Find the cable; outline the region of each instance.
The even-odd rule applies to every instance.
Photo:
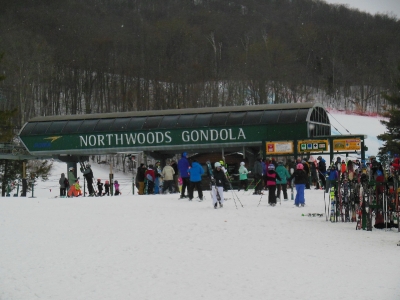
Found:
[[[337,123],[343,127],[346,131],[347,132],[351,135],[352,134],[348,131],[350,130],[348,130],[338,121],[336,120],[338,119],[334,118],[332,114],[328,111],[327,111]],[[333,126],[342,136],[342,132],[341,134],[340,131],[331,124],[332,128]]]

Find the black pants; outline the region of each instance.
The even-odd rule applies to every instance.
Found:
[[[320,188],[319,183],[320,182],[321,183],[321,187],[324,188],[326,184],[326,180],[324,175],[320,173],[319,174],[319,182],[317,180],[317,186],[318,190]]]
[[[60,188],[60,197],[65,196],[66,196],[66,188]]]
[[[254,180],[256,184],[255,189],[255,193],[261,193],[261,191],[263,187],[263,179],[261,175],[255,175],[255,176]]]
[[[149,180],[147,182],[147,194],[154,194],[154,182]]]
[[[268,193],[268,203],[271,204],[276,204],[276,196],[275,191],[276,193],[276,185],[270,185],[272,186],[267,186],[269,192]]]
[[[186,178],[182,178],[182,186],[181,195],[182,197],[186,194],[185,193],[186,187],[189,193],[190,182],[189,177],[184,177]]]
[[[244,188],[246,191],[248,187],[248,179],[242,179],[244,180],[240,180],[239,186],[239,190],[242,188]]]
[[[280,198],[280,194],[281,190],[283,191],[284,199],[288,199],[287,188],[287,183],[283,183],[285,184],[277,184],[277,198]]]
[[[166,193],[168,188],[169,193],[172,193],[173,191],[172,186],[173,188],[173,182],[174,184],[173,180],[164,180],[163,183],[163,193]]]
[[[188,187],[189,198],[190,200],[193,199],[194,188],[196,187],[197,191],[198,191],[198,195],[200,199],[203,199],[202,187],[201,186],[201,181],[197,181],[199,182],[190,182],[189,189]]]

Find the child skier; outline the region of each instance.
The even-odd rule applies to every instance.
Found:
[[[102,191],[103,193],[103,182],[102,184],[101,179],[97,179],[97,180],[98,196],[102,196],[103,195]]]
[[[121,194],[119,190],[120,185],[119,184],[117,180],[115,180],[114,183],[114,196],[120,195]]]
[[[220,208],[222,208],[224,203],[224,193],[223,195],[224,187],[225,182],[226,183],[227,179],[223,170],[222,169],[220,162],[217,162],[214,164],[215,170],[213,173],[212,182],[212,191],[213,205],[215,209],[217,209],[218,201],[219,201]],[[220,200],[217,200],[217,193],[219,196]]]
[[[110,184],[108,180],[106,180],[104,186],[105,190],[104,195],[105,195],[109,196],[110,188]]]
[[[271,163],[271,164],[268,165],[268,170],[266,174],[266,184],[269,191],[268,196],[268,202],[271,206],[275,206],[276,204],[276,180],[282,180],[278,173],[275,170],[275,165]]]

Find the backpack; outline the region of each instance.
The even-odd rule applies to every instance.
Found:
[[[69,182],[67,178],[64,179],[64,184],[66,188],[69,187]]]
[[[147,174],[146,178],[148,179],[146,180],[153,181],[153,177],[149,174]]]

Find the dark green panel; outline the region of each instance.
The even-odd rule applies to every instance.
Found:
[[[79,150],[83,153],[95,150],[108,149],[112,148],[116,150],[124,148],[146,147],[146,151],[161,147],[182,146],[210,145],[211,148],[213,144],[245,145],[258,142],[260,143],[264,140],[292,140],[307,137],[307,123],[297,123],[295,124],[286,124],[264,125],[212,127],[203,127],[187,129],[160,129],[112,132],[106,133],[66,134],[59,134],[55,136],[48,135],[44,136],[20,136],[21,139],[31,153],[38,152],[49,152],[54,153],[73,150],[75,151]]]

